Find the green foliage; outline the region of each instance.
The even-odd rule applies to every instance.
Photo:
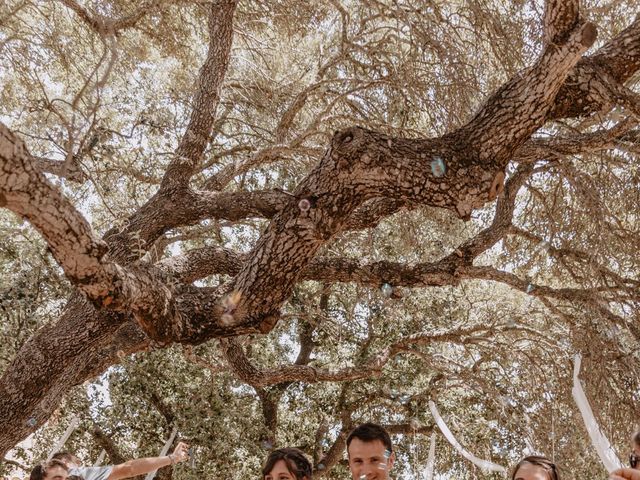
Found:
[[[279,383],[258,391],[232,372],[217,340],[188,350],[175,346],[126,356],[98,378],[67,393],[62,407],[36,435],[33,450],[12,452],[23,463],[44,458],[75,415],[82,422],[65,446],[92,464],[103,448],[93,432],[98,426],[123,458],[157,455],[174,426],[195,449],[196,465],[175,467],[174,479],[256,477],[274,438],[276,447],[292,445],[324,455],[346,426],[370,420],[393,426],[410,426],[394,436],[399,453],[398,476],[421,478],[435,424],[427,403],[433,399],[459,441],[475,454],[506,466],[514,464],[529,446],[557,460],[565,478],[595,478],[604,472],[592,449],[571,396],[572,358],[579,351],[584,355],[582,379],[600,421],[622,457],[640,405],[637,338],[632,328],[638,321],[640,175],[635,141],[618,148],[540,161],[518,195],[512,230],[473,263],[497,268],[530,284],[561,290],[567,295],[526,295],[520,287],[501,280],[468,276],[455,286],[394,287],[396,295],[386,299],[378,289],[357,284],[301,282],[283,309],[283,319],[270,334],[241,339],[252,364],[268,373],[297,359],[303,331],[310,328],[314,348],[308,365],[320,370],[363,369],[379,355],[411,335],[431,335],[429,342],[402,345],[374,376],[348,381]],[[540,1],[343,2],[344,16],[333,1],[244,1],[238,7],[231,63],[221,95],[213,138],[194,184],[201,189],[212,176],[231,169],[224,191],[292,190],[320,159],[334,130],[356,124],[395,135],[422,137],[441,135],[470,119],[484,98],[515,73],[533,62],[540,49]],[[153,195],[187,125],[198,71],[207,53],[206,9],[198,2],[160,2],[137,22],[106,41],[61,2],[10,0],[0,6],[0,98],[2,121],[25,136],[32,154],[60,161],[75,154],[88,181],[79,184],[51,176],[100,234],[119,226]],[[0,371],[5,371],[19,349],[41,325],[55,321],[71,291],[37,233],[25,223],[4,212],[0,218]],[[442,210],[421,207],[396,213],[371,230],[343,233],[325,246],[320,256],[357,259],[364,263],[386,261],[412,265],[438,261],[491,225],[495,207],[489,204],[465,224]],[[236,223],[213,219],[167,232],[166,257],[209,244],[248,253],[267,223],[250,216]],[[624,29],[636,3],[583,1],[588,16],[601,26],[600,43]],[[438,433],[435,472],[456,479],[490,478],[464,460]],[[137,11],[138,1],[80,2],[90,13],[119,19]],[[547,127],[549,137],[595,130],[593,126],[570,122]],[[260,393],[276,401],[278,418],[275,432],[266,425]],[[348,479],[345,460],[332,467],[327,478]],[[211,276],[200,283],[217,286],[224,276]],[[315,438],[322,424],[327,425],[318,445]]]

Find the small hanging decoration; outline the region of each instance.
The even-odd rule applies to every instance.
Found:
[[[392,296],[393,291],[393,287],[388,283],[383,283],[380,288],[381,291],[384,297],[388,298]]]
[[[299,208],[302,212],[306,212],[310,210],[311,206],[311,204],[309,200],[305,198],[303,198],[298,202],[298,206]]]
[[[442,158],[438,157],[434,157],[432,161],[431,162],[431,167],[433,175],[438,178],[444,176],[446,169],[445,164]]]

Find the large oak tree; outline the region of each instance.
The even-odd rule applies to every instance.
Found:
[[[454,427],[468,446],[507,464],[526,445],[553,455],[583,474],[601,472],[593,455],[585,455],[585,436],[569,394],[573,353],[582,352],[588,393],[621,454],[638,411],[639,192],[638,147],[640,103],[634,90],[640,63],[640,19],[633,20],[633,2],[523,1],[399,2],[147,1],[11,0],[0,6],[0,204],[5,210],[2,255],[3,361],[0,382],[0,452],[4,453],[49,421],[60,406],[92,417],[90,406],[74,403],[78,386],[108,371],[115,404],[131,402],[138,390],[160,416],[163,427],[145,439],[151,445],[178,423],[188,437],[205,448],[204,426],[229,429],[210,460],[226,478],[246,478],[264,451],[233,452],[244,433],[266,448],[287,443],[303,446],[313,458],[317,473],[343,478],[344,433],[365,417],[384,422],[411,451],[415,436],[434,430],[426,405],[431,398],[466,424]],[[117,425],[94,418],[93,441],[118,461]],[[442,444],[440,470],[475,476]],[[217,415],[180,413],[179,405],[191,400]],[[175,370],[170,386],[150,384]],[[247,472],[232,469],[251,457]],[[235,427],[220,425],[220,416],[232,419]],[[216,395],[198,391],[204,381]],[[300,412],[316,412],[302,422]]]

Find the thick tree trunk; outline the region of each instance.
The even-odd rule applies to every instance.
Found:
[[[133,216],[124,230],[108,232],[104,239],[110,248],[106,264],[96,260],[102,258],[106,250],[104,241],[97,241],[82,218],[47,182],[31,165],[28,153],[14,135],[2,126],[0,142],[0,207],[13,201],[15,212],[30,216],[33,210],[29,205],[47,209],[33,221],[50,243],[57,259],[66,270],[73,274],[77,258],[89,262],[101,278],[99,282],[85,282],[86,274],[68,275],[99,307],[112,307],[119,303],[112,289],[103,290],[83,287],[109,283],[119,291],[126,290],[128,272],[118,265],[128,265],[139,258],[141,249],[147,248],[175,222],[198,222],[175,213],[173,200],[180,198],[191,214],[194,208],[209,210],[204,198],[196,205],[185,195],[171,195],[182,188],[199,163],[214,121],[220,88],[228,63],[233,34],[233,20],[236,4],[235,0],[224,0],[210,6],[209,23],[210,44],[207,60],[201,70],[191,123],[169,169],[178,180],[167,180],[157,194]],[[43,327],[25,344],[0,380],[0,425],[0,452],[4,453],[47,420],[68,389],[93,377],[119,361],[117,356],[141,350],[149,345],[148,338],[124,308],[119,311],[98,310],[77,293],[69,301],[62,316],[56,323]],[[136,297],[145,290],[159,300],[158,293],[171,294],[165,287],[150,286],[150,290],[139,284],[128,292]],[[76,13],[93,28],[100,30],[104,27],[102,19],[91,19],[84,9]],[[34,198],[29,195],[34,185],[47,195]],[[125,28],[134,17],[113,23],[112,27]],[[58,226],[69,224],[66,233],[57,234]],[[67,254],[77,248],[77,253],[87,255],[76,257]],[[16,160],[24,166],[13,172]],[[105,271],[116,276],[105,280]],[[26,179],[21,183],[18,171]],[[149,307],[160,305],[153,301]],[[146,278],[153,283],[153,277]]]

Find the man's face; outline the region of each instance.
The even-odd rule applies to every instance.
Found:
[[[353,480],[387,480],[394,461],[394,454],[388,451],[382,441],[377,440],[366,442],[357,438],[353,438],[348,448],[349,466]]]
[[[68,471],[64,468],[60,466],[53,466],[48,468],[47,469],[46,474],[43,480],[67,480],[69,475]]]

